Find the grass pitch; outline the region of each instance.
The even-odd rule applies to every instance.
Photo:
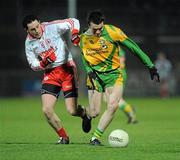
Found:
[[[0,99],[0,160],[118,160],[116,159],[125,160],[180,160],[180,98],[160,99],[147,98],[145,99],[140,98],[138,99],[128,99],[128,101],[136,107],[139,124],[129,125],[128,126],[126,117],[121,111],[117,111],[115,117],[110,125],[105,132],[101,141],[104,146],[98,146],[98,147],[89,145],[89,141],[92,135],[93,130],[96,129],[99,118],[93,119],[92,124],[92,129],[90,133],[83,133],[81,126],[81,119],[69,115],[66,111],[63,100],[61,99],[57,102],[56,110],[69,134],[71,143],[68,145],[57,145],[55,144],[58,139],[57,136],[47,123],[41,111],[41,106],[40,97],[35,98],[18,98]],[[124,148],[112,148],[108,145],[107,138],[111,131],[118,128],[126,130],[129,134],[130,140],[128,147]],[[79,100],[81,104],[88,104],[87,98],[84,98]],[[103,105],[102,111],[106,108]]]

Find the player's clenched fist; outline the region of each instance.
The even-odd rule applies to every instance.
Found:
[[[41,54],[40,56],[42,60],[40,62],[41,67],[44,68],[48,65],[52,63],[56,60],[55,50],[52,48],[51,47],[48,51],[41,53]]]
[[[76,46],[79,44],[80,40],[80,36],[78,35],[79,31],[75,29],[72,31],[72,35],[71,39],[72,43]]]
[[[154,78],[156,82],[160,82],[160,77],[158,72],[156,68],[154,67],[152,68],[149,69],[149,70],[151,78],[151,80],[154,80]]]

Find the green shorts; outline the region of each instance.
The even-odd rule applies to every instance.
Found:
[[[105,88],[110,87],[117,85],[119,86],[123,85],[124,81],[123,75],[123,71],[122,70],[118,68],[118,69],[113,70],[109,72],[100,72],[94,71],[97,75],[100,80],[101,81],[90,79],[88,76],[87,81],[87,85],[88,89],[98,90],[96,91],[100,92],[104,92],[105,90]]]

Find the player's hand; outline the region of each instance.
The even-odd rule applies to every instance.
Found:
[[[154,80],[154,78],[156,82],[160,82],[160,77],[158,72],[156,68],[154,67],[152,68],[149,69],[149,70],[151,78],[151,80]]]
[[[46,59],[46,62],[49,64],[53,63],[56,59],[56,56],[54,52],[53,53],[49,55]]]
[[[42,60],[40,62],[41,67],[43,67],[43,68],[52,63],[56,60],[56,56],[54,51],[55,50],[51,49],[45,54],[43,55],[45,56],[41,56]]]
[[[78,45],[80,41],[80,37],[78,33],[80,32],[77,30],[73,30],[72,33],[71,41],[75,46],[79,46]]]

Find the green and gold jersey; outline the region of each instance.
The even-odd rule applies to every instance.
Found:
[[[94,36],[87,31],[81,35],[80,47],[82,51],[83,56],[85,60],[89,65],[91,68],[97,71],[102,72],[108,72],[112,70],[116,69],[120,67],[120,63],[119,46],[117,42],[119,41],[121,42],[128,38],[127,37],[120,29],[111,25],[104,25],[104,26],[101,37]]]
[[[82,59],[87,72],[89,72],[93,70],[100,72],[108,72],[116,69],[120,67],[120,57],[119,52],[121,48],[121,44],[122,45],[131,51],[131,53],[135,54],[148,68],[150,68],[154,67],[154,65],[150,59],[139,47],[136,43],[125,35],[122,30],[112,25],[104,25],[101,36],[99,37],[95,36],[88,30],[82,34],[81,35],[80,47],[82,52]]]

